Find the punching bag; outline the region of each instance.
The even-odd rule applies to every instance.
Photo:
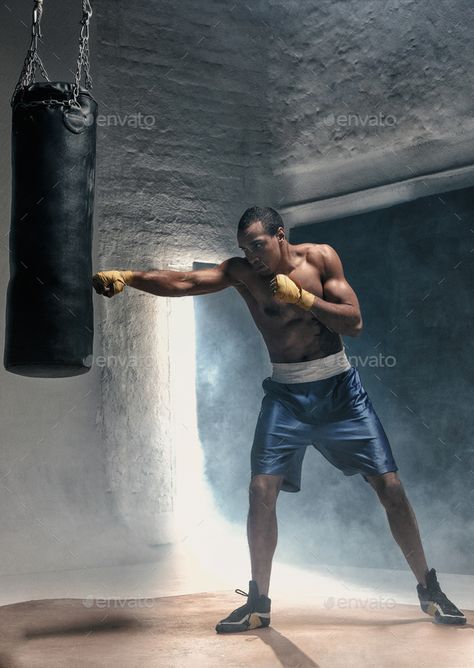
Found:
[[[82,1],[83,10],[78,64],[74,82],[53,82],[49,80],[37,51],[37,40],[41,33],[42,1],[36,0],[33,14],[33,38],[21,76],[12,98],[12,198],[10,240],[10,277],[7,293],[4,365],[8,371],[25,376],[50,378],[72,376],[87,372],[91,366],[93,343],[93,314],[91,280],[92,268],[92,225],[94,194],[97,103],[90,94],[91,82],[88,58],[88,30],[91,11],[89,2]],[[36,65],[40,66],[45,82],[34,82]],[[80,86],[83,65],[86,76],[86,86]]]

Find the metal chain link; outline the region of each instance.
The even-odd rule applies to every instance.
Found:
[[[84,67],[85,81],[85,86],[88,90],[92,89],[92,78],[90,73],[89,50],[89,29],[90,19],[92,15],[92,9],[90,0],[82,0],[82,8],[83,16],[81,22],[81,26],[79,44],[79,55],[77,65],[73,90],[73,98],[75,103],[78,104],[78,98],[82,76],[82,72]]]
[[[20,89],[26,87],[31,84],[35,77],[36,73],[36,67],[39,66],[41,74],[46,81],[50,80],[38,52],[38,38],[42,38],[41,25],[41,21],[43,10],[43,0],[35,0],[32,15],[32,34],[30,44],[19,79],[17,83],[12,96],[11,103]]]
[[[43,0],[34,0],[34,5],[32,19],[32,38],[19,79],[14,90],[11,100],[11,106],[17,94],[21,89],[25,89],[35,81],[36,68],[39,67],[41,74],[46,81],[50,80],[42,61],[38,53],[38,38],[42,38],[41,27],[41,21],[43,10]],[[72,93],[72,99],[56,103],[62,106],[75,106],[80,107],[78,99],[83,71],[85,76],[85,86],[89,91],[92,87],[92,78],[90,73],[89,50],[89,27],[92,9],[90,0],[82,0],[82,18],[80,23],[81,27],[79,41],[79,53]],[[46,100],[34,104],[44,105],[54,101]]]

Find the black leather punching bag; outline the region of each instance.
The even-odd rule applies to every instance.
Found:
[[[93,338],[93,315],[91,281],[92,225],[94,195],[97,104],[87,88],[79,87],[80,71],[75,83],[59,82],[23,83],[17,86],[12,101],[12,211],[10,235],[10,278],[7,295],[4,365],[8,371],[27,376],[52,378],[78,375],[88,371],[91,365]],[[81,48],[84,26],[83,19],[81,34]],[[36,62],[41,62],[36,54]]]

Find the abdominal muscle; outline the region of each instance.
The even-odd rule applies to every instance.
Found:
[[[322,358],[334,354],[343,348],[342,340],[339,334],[330,332],[327,328],[316,322],[312,327],[307,324],[302,325],[291,322],[281,328],[264,331],[260,329],[268,350],[271,362],[278,363],[290,363],[307,361]]]
[[[245,301],[255,323],[262,335],[267,347],[271,362],[278,363],[293,363],[318,359],[334,354],[343,349],[343,342],[340,334],[332,331],[319,321],[314,314],[294,304],[282,303],[273,298],[269,286],[269,279],[256,276],[243,262],[237,274],[240,283],[234,286]],[[313,267],[310,272],[307,265],[302,264],[299,269],[298,279],[304,278],[309,289],[317,296],[322,297],[322,289],[318,272]],[[303,272],[306,265],[306,274]]]
[[[261,333],[267,347],[271,362],[278,363],[292,363],[319,359],[336,353],[344,348],[341,336],[337,333],[331,331],[316,318],[312,313],[302,310],[300,307],[288,304],[270,304],[263,306],[244,292],[240,292],[245,300],[256,325]]]

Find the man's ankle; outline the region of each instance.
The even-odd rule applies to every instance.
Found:
[[[269,589],[268,585],[265,585],[258,580],[258,579],[253,577],[252,579],[257,583],[257,586],[259,595],[265,595],[267,598]]]
[[[427,584],[427,582],[426,577],[429,571],[428,567],[425,571],[425,572],[421,579],[418,580],[419,584],[425,588],[426,588]]]

